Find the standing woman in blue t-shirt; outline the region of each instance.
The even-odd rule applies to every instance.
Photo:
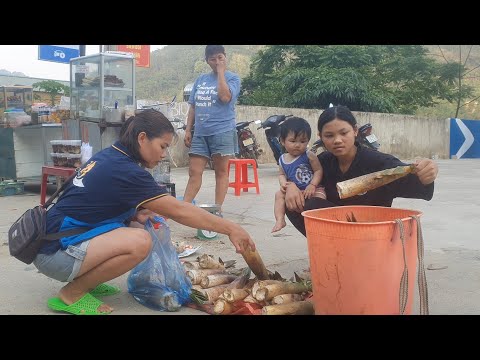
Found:
[[[212,159],[214,164],[216,184],[215,193],[215,203],[221,206],[224,201],[228,187],[228,160],[238,152],[238,143],[235,125],[235,104],[240,91],[240,79],[238,75],[226,69],[227,62],[225,50],[222,45],[207,45],[205,49],[205,60],[211,68],[212,72],[200,75],[195,81],[188,102],[190,106],[187,115],[187,123],[184,142],[186,146],[190,148],[189,179],[184,196],[184,201],[191,202],[199,192],[202,182],[203,172],[207,163],[208,159]],[[194,131],[192,136],[192,126],[195,126]]]
[[[149,253],[153,242],[149,234],[141,225],[159,213],[181,224],[195,228],[200,228],[228,235],[239,254],[249,247],[254,250],[255,245],[247,232],[237,224],[214,215],[187,202],[179,201],[168,194],[164,188],[159,187],[149,172],[142,167],[153,168],[165,157],[174,137],[174,128],[168,119],[161,113],[154,110],[148,110],[129,118],[124,124],[120,133],[120,141],[94,155],[80,170],[47,214],[47,234],[82,227],[90,229],[84,233],[48,242],[40,250],[33,263],[39,271],[51,278],[67,283],[59,292],[58,298],[49,299],[48,306],[52,309],[76,314],[83,313],[110,313],[113,309],[96,298],[96,296],[109,295],[119,290],[103,283],[126,273],[142,261]]]

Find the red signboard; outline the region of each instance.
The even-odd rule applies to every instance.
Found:
[[[122,52],[126,52],[133,53],[135,57],[136,61],[136,66],[139,67],[150,67],[150,45],[117,45],[117,50]]]

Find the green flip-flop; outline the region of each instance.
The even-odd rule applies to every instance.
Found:
[[[111,312],[99,312],[98,307],[104,303],[94,297],[90,293],[86,293],[85,295],[74,303],[70,305],[65,304],[60,298],[56,297],[48,299],[47,306],[51,309],[57,311],[61,311],[77,315],[105,315]]]
[[[100,297],[103,296],[109,296],[114,295],[120,292],[121,290],[118,286],[110,285],[106,283],[101,283],[103,284],[100,284],[92,290],[90,292],[91,295]]]

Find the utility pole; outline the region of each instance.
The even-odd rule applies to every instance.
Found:
[[[86,45],[80,45],[80,49],[79,47],[80,52],[80,56],[85,56],[86,52]]]

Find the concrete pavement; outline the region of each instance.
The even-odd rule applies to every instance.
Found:
[[[480,160],[438,160],[440,170],[434,197],[430,202],[413,199],[395,199],[393,206],[423,211],[422,224],[425,246],[425,264],[449,266],[442,270],[427,270],[427,277],[431,314],[480,314],[480,291],[478,286],[480,278],[480,243],[476,234],[480,227],[480,191],[478,187],[480,175]],[[233,189],[229,189],[224,206],[224,216],[242,225],[251,234],[266,265],[271,270],[277,270],[286,278],[292,277],[294,271],[300,271],[308,267],[307,240],[289,224],[279,233],[272,235],[270,231],[274,224],[273,209],[274,194],[278,187],[276,164],[261,164],[259,168],[260,195],[256,195],[253,188],[237,197],[233,195]],[[7,232],[10,224],[26,210],[39,202],[38,185],[26,188],[36,190],[23,195],[0,197],[0,267],[0,314],[56,314],[46,307],[46,300],[55,294],[64,285],[39,273],[33,265],[26,265],[8,255]],[[245,266],[243,258],[235,252],[227,236],[220,235],[214,240],[199,240],[195,238],[196,230],[185,227],[169,220],[174,240],[180,240],[195,245],[203,245],[199,253],[204,252],[218,256],[225,260],[237,259],[237,267]],[[170,313],[151,310],[137,303],[127,292],[127,274],[111,281],[121,287],[123,291],[119,294],[105,299],[116,310],[111,314],[203,314],[199,311],[184,307],[177,313]],[[214,198],[214,172],[206,169],[202,188],[197,197],[197,202],[212,203]],[[177,195],[182,195],[188,179],[188,168],[172,169],[172,181],[176,183]]]

